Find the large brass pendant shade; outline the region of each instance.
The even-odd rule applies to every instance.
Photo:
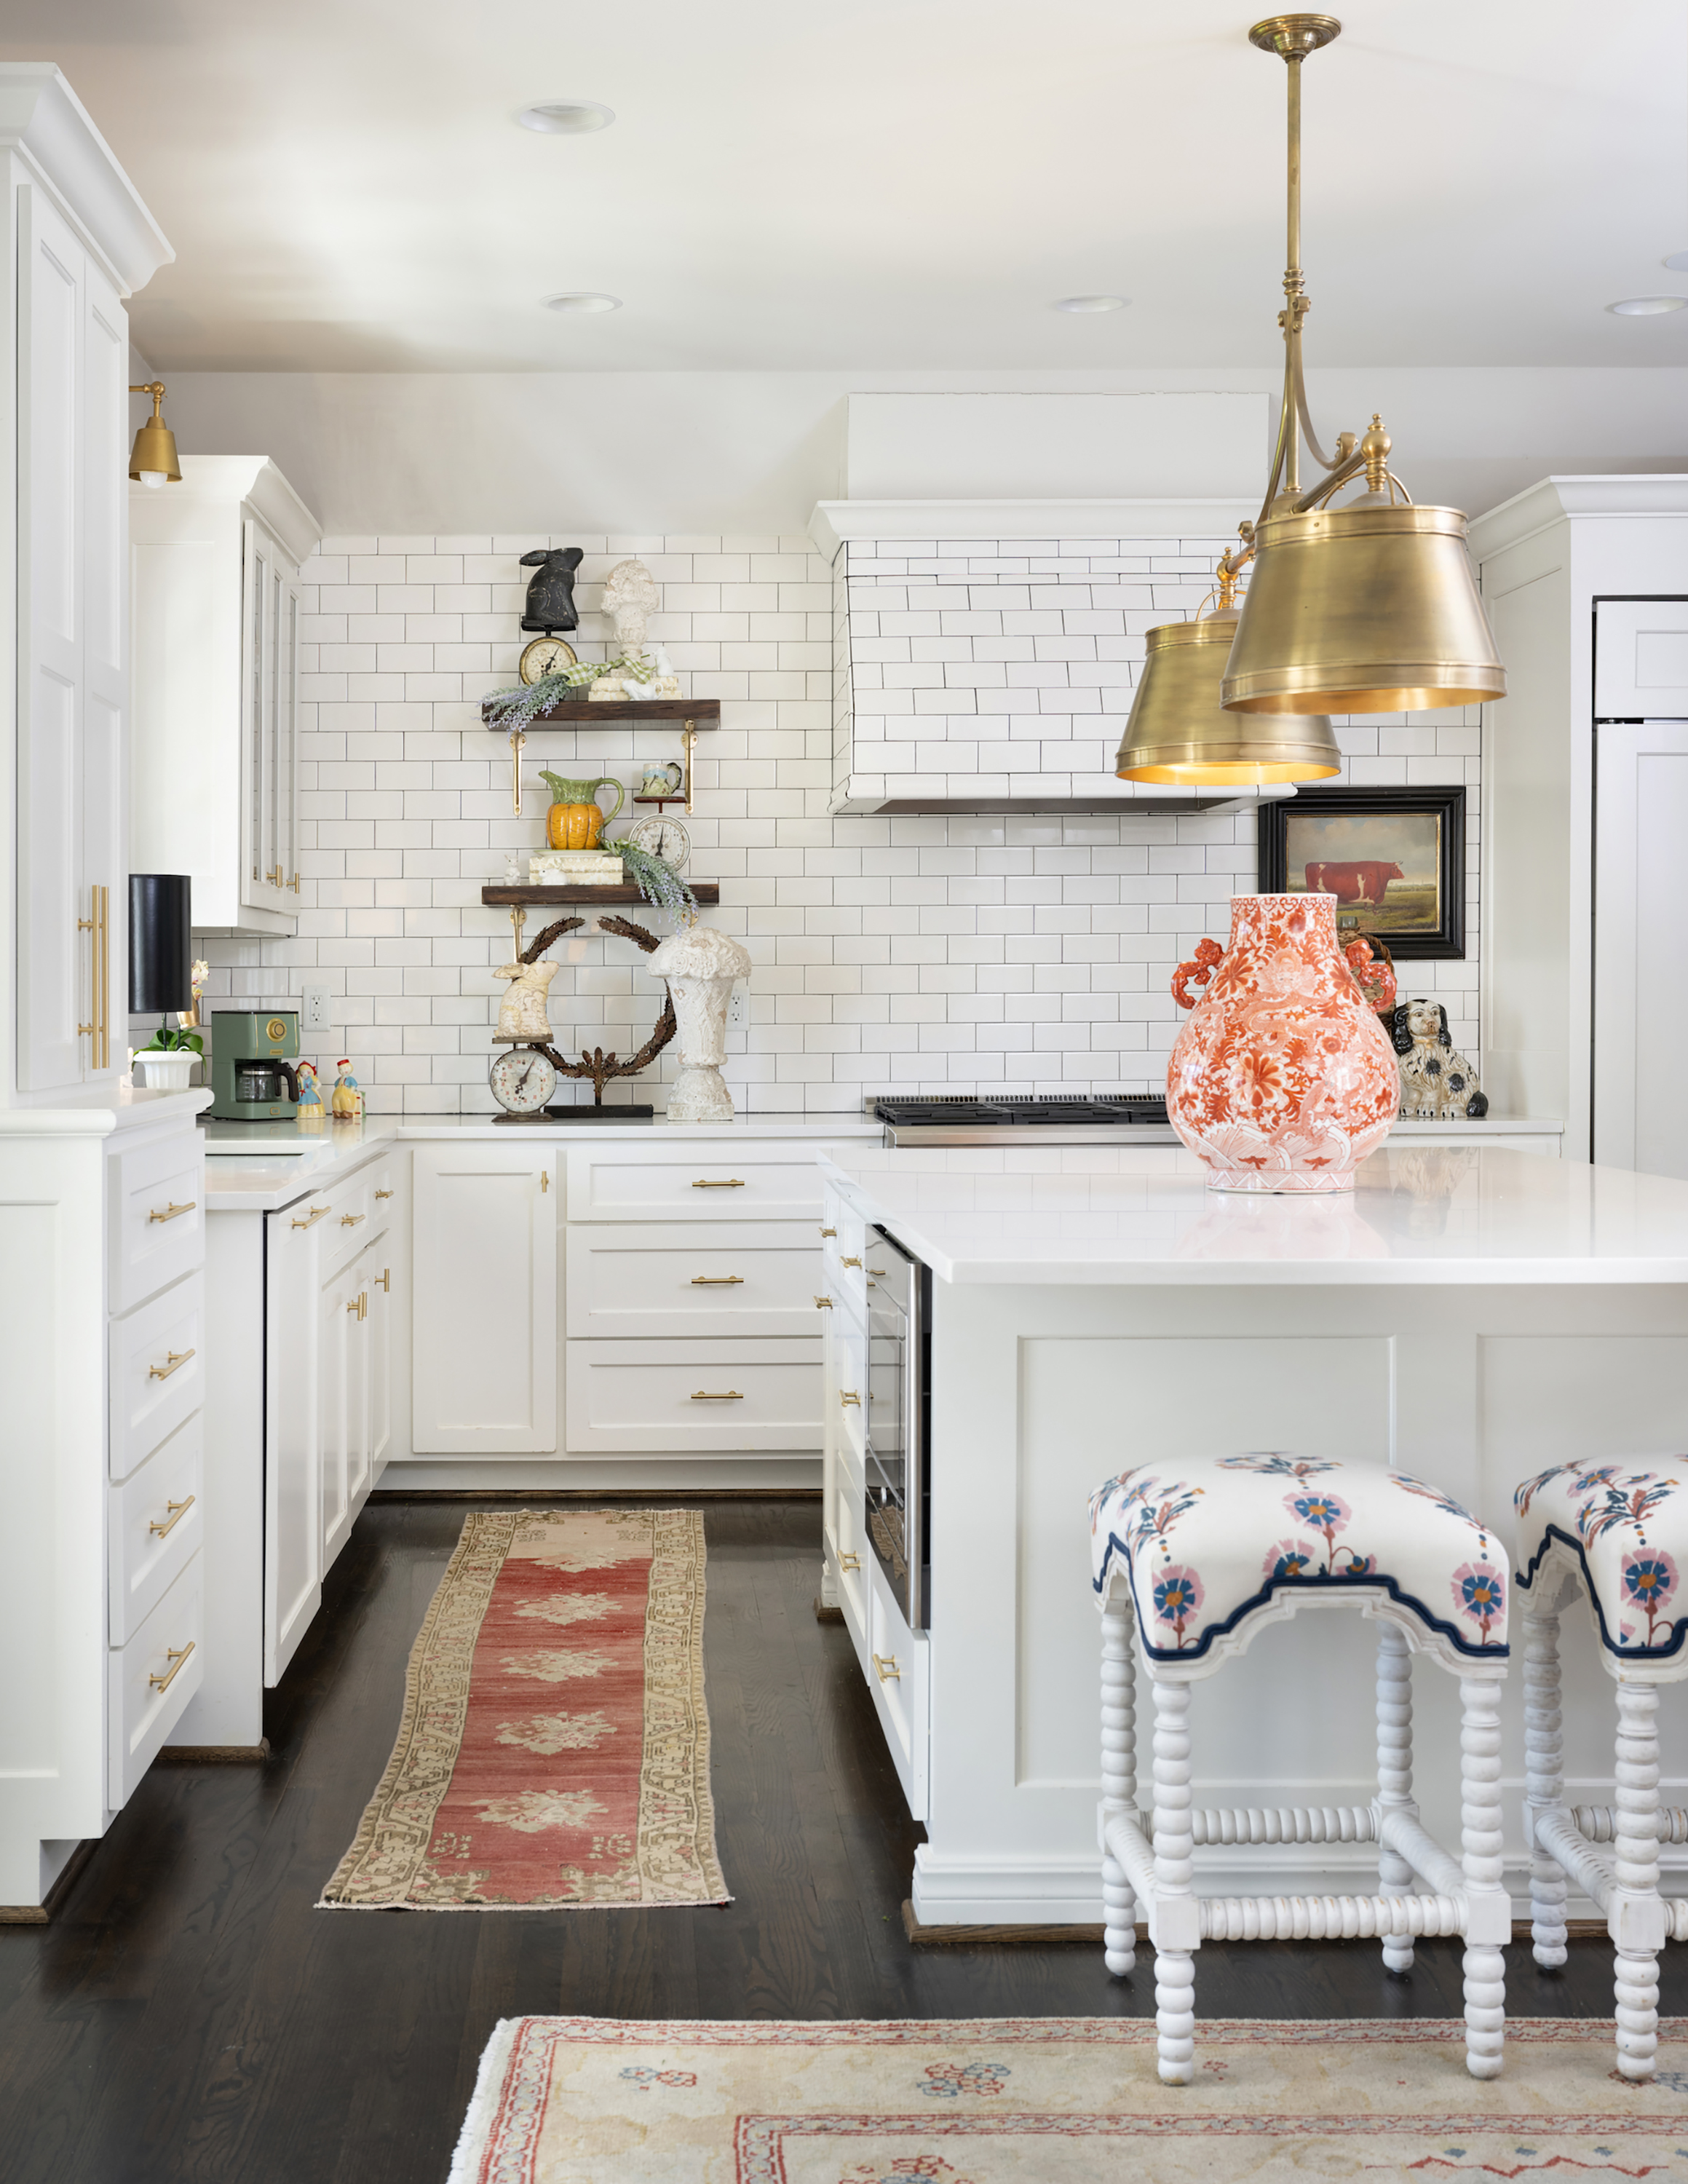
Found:
[[[1340,770],[1340,755],[1329,718],[1303,715],[1292,719],[1255,720],[1223,709],[1220,688],[1239,621],[1234,608],[1204,619],[1152,627],[1146,634],[1147,655],[1115,766],[1121,778],[1166,785],[1249,787],[1330,777]]]
[[[1466,545],[1467,518],[1458,510],[1441,507],[1360,505],[1304,513],[1272,514],[1257,526],[1250,586],[1223,682],[1223,704],[1236,713],[1279,716],[1426,710],[1479,703],[1505,695],[1506,678],[1475,582]]]

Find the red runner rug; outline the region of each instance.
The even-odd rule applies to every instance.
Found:
[[[729,1900],[715,1845],[702,1652],[705,1557],[702,1515],[689,1511],[471,1513],[410,1653],[398,1741],[349,1848],[322,1894],[322,1908],[481,1909],[719,1903]]]

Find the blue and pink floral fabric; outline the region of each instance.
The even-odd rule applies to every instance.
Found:
[[[1197,1458],[1133,1468],[1105,1483],[1090,1499],[1093,1584],[1100,1596],[1123,1568],[1130,1588],[1145,1651],[1154,1662],[1198,1663],[1256,1613],[1290,1593],[1352,1590],[1385,1594],[1412,1614],[1437,1651],[1460,1658],[1507,1658],[1507,1573],[1486,1529],[1462,1504],[1407,1474],[1378,1466],[1267,1452]]]
[[[1555,1467],[1524,1482],[1513,1494],[1518,1516],[1519,1585],[1529,1589],[1549,1563],[1579,1568],[1595,1607],[1603,1646],[1613,1658],[1672,1664],[1671,1677],[1688,1675],[1688,1596],[1684,1596],[1679,1557],[1688,1556],[1688,1457],[1680,1471],[1638,1468],[1625,1463],[1579,1462]]]

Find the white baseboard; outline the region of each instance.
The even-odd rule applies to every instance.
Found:
[[[823,1475],[821,1457],[653,1457],[647,1459],[440,1456],[395,1460],[387,1465],[376,1493],[441,1491],[499,1493],[533,1491],[606,1494],[642,1492],[682,1493],[820,1491]]]

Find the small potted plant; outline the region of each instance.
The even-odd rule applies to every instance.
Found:
[[[192,1006],[174,1028],[163,1020],[149,1044],[134,1054],[131,1071],[148,1089],[187,1090],[190,1086],[194,1060],[203,1056],[203,1038],[198,1026],[199,1003],[209,973],[208,962],[196,960],[192,966]]]

